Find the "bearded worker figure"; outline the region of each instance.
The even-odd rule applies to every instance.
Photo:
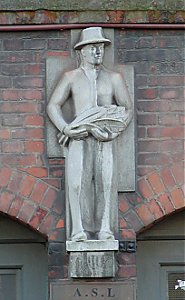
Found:
[[[91,27],[82,30],[80,40],[74,47],[80,54],[81,63],[79,68],[64,73],[53,92],[47,108],[48,114],[51,120],[60,132],[58,136],[60,143],[68,148],[66,167],[67,193],[69,202],[72,225],[71,226],[71,241],[83,241],[91,239],[105,240],[114,239],[114,235],[111,226],[111,203],[117,195],[117,177],[116,154],[116,138],[126,129],[132,118],[133,113],[131,100],[124,80],[120,74],[107,69],[102,65],[105,47],[112,42],[104,36],[101,27]],[[70,98],[72,99],[75,111],[73,120],[69,125],[65,120],[62,111],[63,104]]]

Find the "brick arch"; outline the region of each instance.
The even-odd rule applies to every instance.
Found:
[[[121,194],[119,199],[120,217],[120,222],[121,236],[124,238],[135,238],[138,233],[152,226],[157,222],[176,212],[185,208],[185,204],[183,188],[184,183],[183,170],[183,162],[176,162],[171,165],[159,169],[159,168],[150,169],[150,172],[138,179],[138,187],[137,192],[131,193],[127,193]]]
[[[47,237],[49,239],[55,240],[63,229],[64,225],[64,221],[61,217],[62,212],[61,193],[56,189],[45,181],[41,179],[26,173],[20,170],[15,169],[8,166],[3,166],[0,171],[0,212],[18,220],[18,221],[27,225],[32,229]]]

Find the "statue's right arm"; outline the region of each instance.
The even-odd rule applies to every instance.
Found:
[[[68,98],[70,93],[71,88],[71,84],[69,79],[67,75],[65,73],[58,83],[53,92],[49,101],[49,103],[47,107],[47,112],[51,120],[59,130],[61,133],[66,125],[67,125],[63,117],[62,113],[61,108],[65,102]]]
[[[69,124],[66,123],[63,117],[61,108],[65,102],[69,97],[71,90],[71,83],[68,75],[64,73],[64,75],[58,83],[51,96],[49,103],[47,107],[47,112],[51,120],[54,124],[59,130],[61,132],[67,136],[71,138],[78,139],[83,139],[83,138],[88,136],[88,132],[84,129],[72,129]]]

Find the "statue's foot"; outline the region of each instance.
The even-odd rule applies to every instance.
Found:
[[[71,236],[71,240],[73,241],[80,242],[87,240],[87,236],[85,232],[83,231],[81,231]]]
[[[110,231],[100,231],[98,234],[98,239],[101,240],[115,240],[113,233]]]

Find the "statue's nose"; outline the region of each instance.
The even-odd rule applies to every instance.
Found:
[[[99,55],[100,53],[100,49],[98,48],[96,48],[96,55]]]

